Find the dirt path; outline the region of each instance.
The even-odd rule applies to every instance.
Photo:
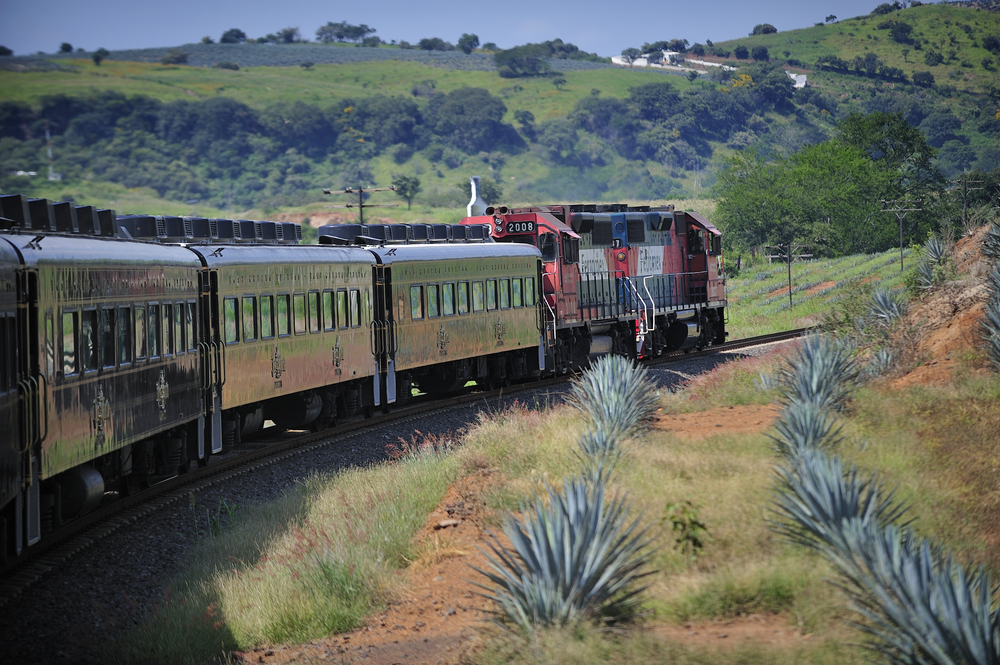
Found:
[[[667,415],[658,415],[654,423],[655,428],[669,431],[678,436],[689,439],[698,440],[717,435],[746,434],[755,434],[766,430],[779,415],[780,409],[776,404],[754,405],[736,406],[699,412]]]

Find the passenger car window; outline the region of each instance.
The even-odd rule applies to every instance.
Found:
[[[497,285],[496,280],[488,280],[486,284],[487,310],[493,310],[497,309]]]
[[[516,308],[522,307],[523,303],[522,292],[522,283],[520,278],[515,278],[511,280],[512,305]]]
[[[115,342],[116,342],[115,325],[116,311],[113,309],[102,309],[100,313],[101,362],[101,365],[105,368],[114,367],[116,363]]]
[[[450,316],[455,314],[454,289],[454,284],[450,283],[442,284],[442,314],[445,316]]]
[[[118,338],[118,360],[120,365],[129,364],[132,359],[132,312],[130,307],[120,307],[118,310],[118,330],[117,334]]]
[[[174,345],[175,353],[183,353],[187,347],[184,335],[184,313],[185,307],[183,303],[173,304]]]
[[[188,302],[186,309],[186,323],[188,346],[189,350],[196,350],[198,343],[198,337],[196,333],[196,313],[195,309],[196,305],[194,302]]]
[[[80,348],[80,353],[84,372],[96,370],[98,366],[97,321],[97,314],[96,310],[82,311],[81,323]]]
[[[277,297],[277,329],[279,337],[289,335],[290,328],[289,323],[289,296],[286,294],[279,294]]]
[[[427,290],[427,305],[428,317],[432,318],[440,316],[439,299],[439,285],[428,285]]]
[[[307,294],[308,314],[309,318],[308,322],[309,330],[312,334],[320,331],[320,326],[319,297],[319,292],[311,292]]]
[[[257,336],[256,315],[256,297],[252,296],[244,296],[242,300],[242,324],[243,338],[244,342],[256,340]]]
[[[260,320],[261,326],[261,339],[267,339],[272,338],[274,334],[273,329],[272,301],[273,297],[269,295],[263,295],[260,300],[260,310],[261,316]]]
[[[509,279],[499,279],[499,301],[501,310],[510,308],[510,298]]]
[[[410,286],[411,320],[419,320],[423,318],[423,307],[422,303],[423,299],[423,286]]]
[[[534,306],[536,301],[536,294],[535,279],[532,277],[526,277],[524,281],[524,297],[526,306]]]
[[[62,361],[63,374],[68,376],[77,373],[77,362],[76,347],[78,315],[76,311],[64,311],[62,315]]]
[[[172,308],[170,304],[162,304],[162,355],[169,355],[172,351],[173,347],[171,337],[173,325],[172,322]]]
[[[223,323],[224,343],[229,344],[236,343],[238,339],[237,308],[237,302],[236,298],[225,298],[223,305]]]
[[[360,326],[360,290],[351,290],[350,293],[351,296],[350,301],[350,312],[351,326],[356,327]]]
[[[473,311],[478,312],[484,310],[485,300],[484,286],[482,282],[472,282],[472,297]]]
[[[295,294],[292,296],[293,308],[294,330],[295,334],[304,334],[306,330],[306,319],[305,294]]]
[[[467,314],[469,311],[469,282],[458,282],[458,310],[459,314]]]
[[[324,330],[333,330],[335,327],[333,300],[333,293],[330,291],[325,291],[323,294],[322,306],[323,310],[324,326]]]
[[[145,359],[147,355],[147,340],[145,332],[146,310],[144,306],[136,306],[135,311],[135,359]]]
[[[153,304],[148,304],[148,323],[147,327],[148,339],[148,350],[150,359],[159,356],[159,305]]]

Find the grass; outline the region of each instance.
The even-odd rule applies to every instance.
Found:
[[[736,277],[728,280],[727,291],[730,307],[728,328],[731,340],[819,324],[822,316],[835,302],[867,284],[894,289],[903,286],[905,273],[899,273],[899,250],[890,250],[880,254],[850,256],[831,259],[809,260],[792,264],[792,305],[789,306],[787,265],[777,263],[745,269]],[[914,259],[910,250],[905,250],[904,266],[911,267]]]

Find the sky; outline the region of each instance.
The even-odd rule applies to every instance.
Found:
[[[832,13],[842,19],[867,14],[883,0],[772,0],[764,3],[745,0],[668,0],[637,2],[582,0],[556,2],[545,0],[460,1],[456,0],[367,0],[350,2],[309,0],[107,0],[0,0],[0,44],[20,55],[57,51],[62,41],[87,50],[177,46],[198,41],[207,34],[217,41],[226,29],[239,28],[253,38],[291,26],[298,27],[303,37],[314,40],[316,29],[330,21],[373,26],[381,39],[414,42],[426,37],[439,37],[453,43],[464,33],[477,34],[481,43],[494,42],[501,48],[558,38],[603,56],[618,55],[623,49],[658,40],[683,38],[692,42],[722,41],[748,35],[756,24],[769,23],[781,31],[812,26]]]

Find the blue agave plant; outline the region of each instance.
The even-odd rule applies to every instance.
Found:
[[[620,356],[606,356],[599,359],[572,384],[567,402],[582,412],[588,418],[591,429],[611,439],[623,439],[633,434],[654,416],[657,406],[657,395],[655,387],[648,378],[647,370]]]
[[[875,378],[883,375],[891,371],[895,363],[896,357],[892,350],[885,348],[874,351],[864,371],[867,376],[871,378]]]
[[[896,293],[889,289],[880,286],[873,294],[870,309],[872,315],[884,325],[889,326],[902,316],[904,309],[903,305]]]
[[[652,573],[647,570],[652,554],[647,528],[641,528],[639,518],[629,522],[629,505],[622,495],[605,501],[605,482],[590,482],[582,477],[566,479],[562,493],[548,486],[546,497],[537,497],[522,508],[523,521],[508,513],[504,518],[503,531],[512,544],[508,549],[494,537],[489,546],[491,553],[483,552],[489,563],[489,570],[477,568],[493,585],[476,584],[486,591],[483,595],[497,603],[496,617],[500,624],[530,631],[537,626],[566,626],[589,620],[615,621],[633,616],[638,609],[642,578]]]
[[[767,435],[773,442],[776,452],[787,458],[794,458],[804,450],[832,448],[843,439],[839,435],[841,427],[837,426],[834,418],[828,410],[812,402],[790,402],[784,409],[774,428],[775,433]]]
[[[997,369],[1000,369],[1000,295],[994,295],[986,304],[984,312],[984,320],[982,321],[983,337],[986,344],[986,348],[989,359]]]
[[[850,348],[826,336],[815,335],[804,338],[788,361],[788,366],[782,370],[782,394],[788,402],[812,403],[822,408],[839,408],[847,399],[854,384],[858,377],[858,370],[852,358]]]
[[[983,243],[982,253],[987,257],[995,261],[1000,260],[1000,224],[993,222],[988,230]]]

